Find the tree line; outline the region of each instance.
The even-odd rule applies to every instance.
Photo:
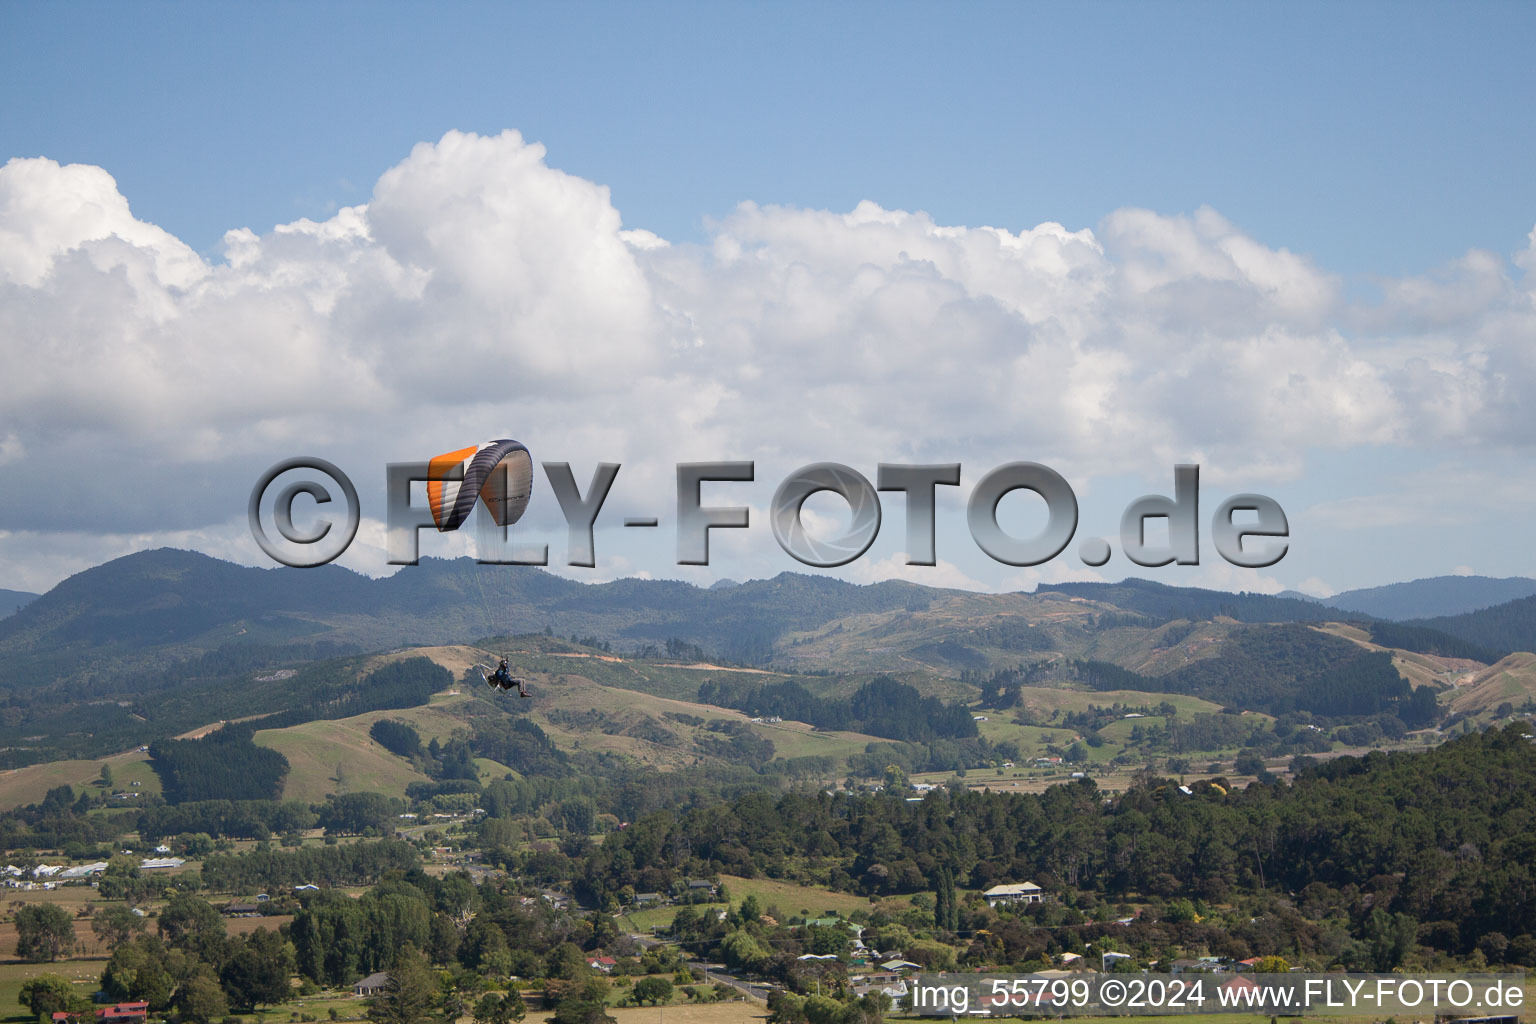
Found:
[[[916,742],[975,737],[978,731],[970,711],[962,705],[946,703],[935,697],[924,697],[914,687],[883,675],[863,685],[848,698],[827,698],[814,695],[799,682],[792,680],[762,684],[729,680],[707,680],[699,689],[699,702],[737,709],[754,716],[775,716],[807,723],[824,730],[853,731],[895,740]]]

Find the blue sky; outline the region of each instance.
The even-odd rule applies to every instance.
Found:
[[[270,282],[324,281],[376,256],[402,271],[343,288],[376,317],[409,271],[450,280],[437,244],[453,229],[459,250],[603,236],[570,259],[575,276],[610,258],[588,289],[530,285],[522,299],[424,308],[407,348],[451,321],[471,333],[529,309],[617,294],[611,320],[556,317],[484,342],[510,375],[532,366],[567,397],[540,397],[547,453],[625,461],[652,495],[693,438],[702,457],[763,459],[756,506],[796,461],[930,458],[965,462],[968,484],[1006,457],[1054,460],[1082,490],[1084,534],[1112,535],[1116,510],[1140,492],[1170,487],[1174,459],[1202,459],[1214,484],[1206,508],[1236,489],[1281,497],[1297,534],[1291,557],[1259,579],[1216,566],[1163,579],[1219,586],[1332,590],[1454,571],[1536,575],[1536,555],[1508,527],[1536,511],[1531,425],[1521,412],[1533,371],[1530,235],[1536,222],[1536,7],[1521,4],[391,5],[8,4],[0,8],[0,156],[102,167],[116,188],[42,169],[15,187],[11,229],[41,248],[0,299],[0,343],[17,373],[0,409],[1,553],[15,586],[34,589],[135,545],[170,541],[256,562],[236,507],[192,495],[187,466],[231,489],[292,449],[297,412],[253,397],[241,420],[215,409],[161,424],[162,403],[96,398],[87,384],[51,393],[47,350],[96,366],[58,255],[114,235],[159,258],[187,247],[203,265],[173,272],[102,322],[145,321],[121,338],[90,334],[103,353],[153,352],[132,365],[187,363],[221,324],[251,327],[225,363],[292,329],[310,344],[271,359],[357,355],[356,316],[332,311],[314,283],[301,304],[324,320],[302,326]],[[883,385],[881,362],[839,352],[847,411],[819,414],[802,439],[770,439],[760,411],[793,407],[812,380],[773,366],[860,337],[874,349],[891,310],[869,306],[848,252],[897,282],[917,264],[936,269],[929,326],[960,331],[967,354],[1014,355],[1019,391],[989,393],[987,365],[955,369],[984,398],[914,403],[898,386],[929,353],[909,338]],[[62,525],[17,495],[114,430],[135,453],[124,461],[189,496],[161,530],[110,504]],[[431,453],[369,447],[382,429],[420,430],[389,381],[356,369],[305,386],[385,409],[372,421],[315,421],[322,447],[365,465]],[[586,386],[590,367],[614,362],[603,341],[639,310],[658,323],[620,345],[663,394],[720,392],[683,433],[624,403],[621,377]],[[975,249],[944,250],[950,228],[996,226],[1017,239],[1048,221],[1089,235],[1028,259],[1028,286],[979,268]],[[444,197],[479,200],[526,171],[565,219],[507,220],[506,232],[480,237]],[[362,205],[379,248],[297,257],[277,226]],[[943,583],[1023,587],[1040,578],[993,566],[941,518],[954,558]],[[670,575],[670,541],[618,538],[613,572]],[[762,530],[719,575],[758,575],[793,567]],[[1051,433],[1015,407],[1068,391],[1055,415],[1105,421],[1102,429]],[[460,419],[469,441],[528,409],[515,381],[505,398]],[[241,291],[224,233],[247,227],[263,291]],[[879,236],[881,214],[848,222],[794,216],[796,210],[846,215],[862,204],[928,214]],[[549,366],[518,339],[567,324],[571,365]],[[201,455],[164,455],[170,428],[232,453],[215,469]],[[611,251],[610,214],[673,245]],[[1102,314],[1074,327],[1072,291],[1084,276],[1111,283],[1083,292]],[[1180,341],[1220,321],[1219,338],[1183,371]],[[64,402],[92,412],[52,432],[38,413]],[[448,131],[491,139],[510,128],[522,136],[488,149],[446,144]],[[899,514],[866,562],[898,559]],[[132,208],[80,229],[79,212],[122,199]],[[190,384],[158,375],[142,383],[143,395],[176,395]],[[729,253],[766,253],[759,278],[744,279]],[[693,343],[719,354],[702,369],[677,353]],[[926,439],[891,450],[902,417]],[[1077,242],[1105,250],[1067,273]],[[807,266],[816,286],[797,292],[785,277]],[[1266,405],[1266,382],[1289,379],[1292,389]],[[716,305],[733,287],[752,297],[741,308]],[[241,304],[213,312],[210,296],[236,292]],[[1116,391],[1096,396],[1090,379],[1100,367]],[[560,537],[547,506],[534,520]],[[357,366],[400,356],[382,348]],[[893,429],[860,434],[874,417]]]
[[[685,241],[742,200],[844,210],[867,198],[889,208],[928,210],[940,223],[1024,227],[1048,220],[1085,228],[1122,205],[1179,213],[1209,204],[1268,244],[1307,253],[1341,274],[1420,272],[1477,247],[1507,254],[1522,245],[1532,219],[1536,134],[1531,48],[1536,39],[1536,10],[1526,4],[912,4],[440,5],[427,17],[417,4],[272,4],[248,5],[7,4],[0,78],[11,101],[0,116],[7,152],[108,167],[139,215],[206,251],[232,226],[257,229],[365,200],[374,180],[415,144],[454,128],[491,134],[510,127],[547,144],[555,167],[610,186],[627,225]]]

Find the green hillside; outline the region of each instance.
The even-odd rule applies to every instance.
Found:
[[[1076,741],[1041,740],[1040,729],[1092,730],[1090,762],[1156,758],[1249,744],[1278,755],[1305,729],[1357,745],[1390,740],[1443,718],[1437,699],[1482,662],[1420,649],[1465,642],[1420,625],[1330,622],[1336,611],[1314,602],[1163,586],[1140,580],[1043,588],[1035,594],[973,594],[892,582],[863,587],[800,573],[707,590],[674,581],[624,580],[589,587],[545,572],[429,559],[388,579],[372,580],[334,567],[309,572],[251,569],[188,552],[161,550],[127,556],[73,577],[0,622],[0,768],[78,761],[73,767],[22,774],[13,789],[33,794],[46,778],[86,784],[102,751],[128,751],[221,722],[264,718],[257,741],[289,759],[282,792],[312,799],[357,785],[396,790],[422,780],[423,768],[382,759],[366,732],[385,713],[417,725],[423,742],[470,744],[470,756],[520,770],[519,759],[562,755],[678,771],[724,765],[754,774],[788,769],[832,775],[884,757],[911,769],[948,770],[1024,757]],[[752,722],[738,691],[792,682],[815,701],[844,702],[887,682],[941,703],[922,715],[1002,712],[986,730],[927,735],[804,710],[778,715],[788,722]],[[507,703],[476,684],[455,703],[396,695],[383,700],[375,676],[394,662],[421,653],[459,680],[505,656],[535,683],[533,701]],[[1106,726],[1107,708],[1118,702],[1136,708],[1174,705],[1173,727]],[[1253,731],[1201,720],[1220,710],[1257,712],[1273,729]],[[737,692],[726,709],[699,704],[701,686]],[[995,707],[999,687],[1020,693]],[[535,727],[512,736],[516,721]]]

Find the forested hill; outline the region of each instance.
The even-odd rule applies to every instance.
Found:
[[[850,731],[902,741],[929,742],[939,739],[960,739],[978,736],[976,724],[968,708],[921,695],[914,687],[884,676],[863,685],[847,699],[832,699],[815,696],[796,680],[764,684],[735,680],[709,680],[699,686],[699,702],[733,708],[755,716],[774,716],[807,723],[821,730]]]
[[[1505,651],[1536,651],[1536,595],[1460,615],[1412,621],[1404,625],[1436,630],[1487,648]]]
[[[1516,650],[1529,650],[1536,645],[1536,597],[1453,618],[1401,622],[1373,620],[1370,615],[1303,598],[1174,587],[1140,579],[1129,579],[1116,583],[1067,583],[1041,586],[1040,592],[1055,592],[1104,603],[1145,616],[1152,624],[1180,620],[1197,621],[1223,617],[1254,624],[1314,623],[1345,620],[1361,624],[1378,644],[1415,652],[1491,663]]]
[[[981,681],[983,700],[993,707],[1011,707],[1017,702],[1017,689],[1024,685],[1077,685],[1100,691],[1131,691],[1194,695],[1232,709],[1261,710],[1278,716],[1301,712],[1327,719],[1387,715],[1399,720],[1393,727],[1416,729],[1433,724],[1441,716],[1433,687],[1413,687],[1400,675],[1387,651],[1373,651],[1329,633],[1298,624],[1260,625],[1233,632],[1219,644],[1211,645],[1212,653],[1161,675],[1148,675],[1102,661],[1076,659],[1043,663],[1022,671],[1005,670]]]

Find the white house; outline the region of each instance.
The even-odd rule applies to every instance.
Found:
[[[991,907],[1023,903],[1036,903],[1043,902],[1045,897],[1043,888],[1031,882],[996,885],[984,892],[983,896]]]
[[[850,982],[854,994],[861,997],[871,992],[877,991],[889,996],[897,1002],[908,995],[906,980],[898,976],[893,980],[873,981],[874,975],[851,977]]]

